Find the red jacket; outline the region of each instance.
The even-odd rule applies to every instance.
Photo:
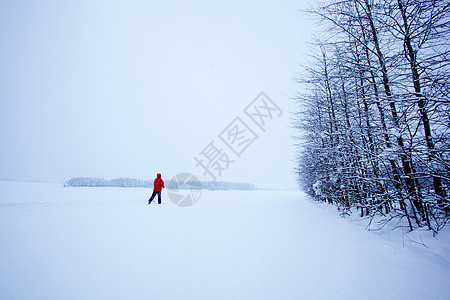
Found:
[[[157,177],[154,181],[154,187],[153,191],[161,191],[163,187],[164,188],[165,188],[164,183],[164,182],[161,178],[161,173],[160,175],[158,172]]]

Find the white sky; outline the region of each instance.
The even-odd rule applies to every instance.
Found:
[[[291,119],[295,106],[290,99],[298,90],[292,76],[300,70],[297,64],[303,60],[312,27],[299,10],[307,7],[306,1],[177,1],[117,1],[69,0],[63,1],[1,0],[0,9],[0,179],[61,181],[77,176],[154,178],[156,172],[161,172],[166,180],[180,172],[190,172],[205,180],[210,179],[193,160],[212,140],[235,161],[217,179],[227,181],[250,182],[262,187],[283,188],[296,186],[293,172],[295,152]],[[243,110],[263,90],[285,113],[268,123],[266,132],[257,132],[259,138],[239,157],[234,157],[217,136],[238,116],[244,118]]]

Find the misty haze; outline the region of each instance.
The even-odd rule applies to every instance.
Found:
[[[448,1],[438,0],[214,1],[75,0],[5,1],[0,1],[0,290],[0,299],[441,299],[448,299],[450,290],[450,122],[449,63],[450,8]]]

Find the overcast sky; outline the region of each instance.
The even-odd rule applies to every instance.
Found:
[[[299,70],[298,63],[303,61],[312,27],[299,10],[307,7],[307,1],[274,0],[270,1],[143,1],[125,0],[121,1],[71,0],[38,1],[2,0],[0,6],[0,179],[60,181],[79,176],[112,178],[121,177],[154,178],[159,171],[166,180],[178,173],[189,172],[204,180],[210,180],[212,176],[196,163],[195,157],[204,162],[213,154],[212,144],[218,151],[215,167],[222,165],[221,173],[210,166],[217,180],[250,182],[262,187],[283,188],[297,186],[293,172],[295,155],[291,115],[295,107],[290,98],[299,90],[292,78]],[[273,110],[262,130],[243,110],[263,91],[283,113]],[[247,136],[234,135],[234,143],[244,149],[237,155],[226,142],[227,129],[231,130],[237,117],[241,122],[238,132],[247,127]],[[227,156],[231,164],[225,166]],[[257,138],[248,135],[252,131]]]

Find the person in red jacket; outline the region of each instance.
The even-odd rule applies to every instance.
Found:
[[[152,195],[148,202],[149,205],[153,200],[156,195],[158,195],[158,204],[161,204],[161,194],[162,188],[165,188],[164,183],[164,182],[161,178],[161,174],[159,173],[158,172],[157,177],[154,181],[154,187]]]

